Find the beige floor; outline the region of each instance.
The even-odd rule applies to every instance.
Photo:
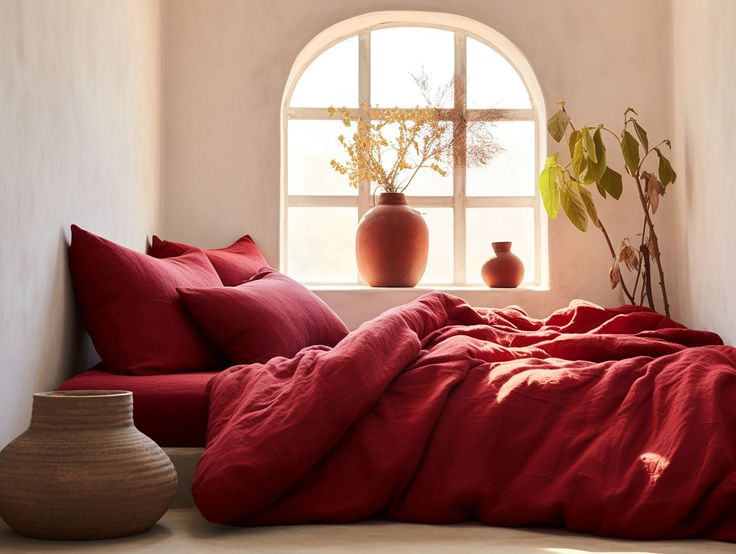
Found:
[[[370,522],[346,525],[322,525],[252,528],[232,528],[207,524],[194,509],[173,509],[148,533],[124,539],[92,542],[66,542],[36,541],[15,536],[0,521],[0,553],[13,553],[63,551],[86,553],[100,552],[141,553],[202,553],[206,554],[243,552],[276,553],[381,553],[491,552],[515,554],[632,554],[636,553],[669,554],[736,553],[736,544],[707,541],[672,541],[642,542],[605,539],[556,531],[496,528],[473,524],[445,526],[413,525],[384,522]]]

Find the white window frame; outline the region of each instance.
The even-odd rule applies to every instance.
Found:
[[[338,195],[288,195],[288,122],[292,120],[335,120],[329,114],[327,108],[308,108],[290,107],[291,96],[304,71],[318,56],[339,42],[358,35],[358,102],[370,105],[370,51],[371,31],[393,27],[428,27],[454,32],[454,74],[460,77],[461,84],[466,87],[467,38],[472,38],[491,48],[507,60],[517,72],[526,86],[532,107],[528,109],[496,110],[480,109],[468,109],[464,102],[466,94],[455,95],[454,109],[464,110],[469,121],[495,121],[497,111],[507,121],[532,121],[535,125],[535,176],[541,171],[546,151],[546,139],[544,131],[545,113],[541,90],[531,69],[523,56],[509,41],[494,31],[472,20],[448,14],[393,12],[394,16],[389,20],[384,19],[340,35],[310,52],[308,47],[301,53],[309,55],[301,62],[297,58],[286,88],[282,105],[282,180],[280,269],[288,273],[288,207],[357,207],[359,220],[372,207],[374,199],[368,182],[361,182],[356,196]],[[535,273],[532,282],[523,283],[528,286],[546,286],[548,281],[547,224],[536,182],[533,196],[466,196],[466,165],[455,164],[453,170],[453,196],[417,196],[406,194],[410,205],[416,208],[448,207],[453,209],[453,283],[423,283],[433,287],[449,286],[454,287],[475,286],[466,282],[466,208],[499,208],[530,207],[534,209],[534,235]],[[479,33],[471,28],[435,23],[451,19],[460,19],[482,27],[485,32]],[[318,282],[306,284],[343,287],[362,284],[358,280],[354,282]],[[497,35],[501,40],[489,41],[488,31]],[[381,14],[368,14],[343,23],[354,21]],[[359,109],[353,109],[351,115],[357,120]],[[312,40],[311,46],[325,33]],[[461,147],[465,147],[464,138]]]

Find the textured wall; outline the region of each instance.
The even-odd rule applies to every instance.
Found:
[[[732,164],[736,156],[734,133],[736,126],[736,65],[733,60],[736,46],[733,24],[736,20],[736,2],[729,0],[675,0],[673,4],[673,51],[674,97],[673,107],[675,163],[680,177],[666,197],[668,222],[672,223],[668,242],[674,255],[668,256],[668,282],[672,290],[676,315],[689,325],[718,331],[729,344],[736,344],[736,292],[733,285],[736,272],[734,241],[736,234],[736,197]]]
[[[159,4],[151,0],[37,0],[0,0],[0,353],[0,448],[27,426],[32,392],[55,387],[63,378],[80,369],[92,353],[83,346],[81,329],[76,315],[66,257],[69,224],[75,222],[130,247],[144,249],[147,234],[157,226],[159,206]]]
[[[253,235],[274,264],[279,256],[280,103],[287,77],[296,56],[309,40],[330,25],[362,13],[384,10],[450,11],[480,21],[505,35],[521,49],[536,72],[551,112],[559,98],[565,98],[577,122],[620,124],[624,108],[636,105],[652,136],[670,134],[670,1],[662,0],[643,2],[636,0],[558,0],[552,3],[535,0],[457,0],[450,3],[443,0],[355,0],[336,2],[332,0],[245,2],[237,0],[164,0],[163,183],[163,229],[169,238],[211,246],[223,245],[247,231]],[[550,225],[550,267],[552,290],[517,293],[477,292],[464,294],[473,303],[492,305],[519,303],[538,316],[579,296],[605,304],[618,304],[621,297],[606,286],[610,258],[601,236],[593,231],[583,236],[565,220]],[[352,325],[415,294],[410,291],[392,292],[322,291],[318,292]],[[623,228],[622,204],[608,203],[601,215],[614,236],[621,240],[622,232],[637,233],[632,227]],[[636,197],[627,190],[622,203],[636,203]]]

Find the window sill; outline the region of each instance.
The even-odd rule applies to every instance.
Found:
[[[308,288],[320,297],[336,311],[350,329],[355,329],[361,324],[386,310],[403,304],[430,292],[437,291],[460,297],[472,306],[499,307],[510,305],[523,306],[531,315],[549,313],[559,303],[551,292],[549,286],[526,284],[516,288],[491,288],[480,285],[443,285],[410,287],[373,287],[357,284],[340,285],[334,284],[306,284]]]
[[[514,291],[535,292],[550,292],[550,287],[546,285],[523,284],[515,288],[490,288],[484,285],[420,285],[413,287],[372,287],[367,285],[353,284],[340,285],[336,284],[304,284],[308,289],[315,292],[359,292],[374,291],[378,293],[405,293],[409,291],[417,291],[422,293],[435,291],[444,292],[450,294],[461,294],[465,292],[509,293]]]

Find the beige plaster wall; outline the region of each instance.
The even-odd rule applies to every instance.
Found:
[[[736,127],[736,37],[733,32],[733,24],[736,20],[736,3],[729,0],[673,0],[673,46],[674,98],[673,107],[675,163],[680,177],[666,197],[668,211],[666,215],[671,225],[668,244],[676,254],[668,257],[668,282],[671,287],[676,316],[689,325],[719,332],[727,343],[736,344],[736,264],[734,254],[734,239],[736,235],[736,197],[732,165],[736,157],[734,134]]]
[[[122,244],[143,250],[147,234],[156,228],[159,212],[159,3],[154,0],[0,0],[0,353],[0,448],[27,426],[33,392],[55,387],[61,380],[84,367],[93,354],[83,343],[81,330],[75,309],[66,257],[69,224],[75,222]]]
[[[273,263],[279,260],[280,106],[285,83],[294,59],[311,38],[329,26],[362,13],[385,10],[449,11],[478,21],[502,33],[520,48],[535,70],[551,113],[558,99],[564,98],[577,122],[620,124],[624,108],[635,105],[653,136],[670,134],[670,0],[599,0],[558,0],[552,3],[535,0],[456,0],[452,2],[437,0],[303,0],[242,1],[238,0],[164,0],[163,68],[163,230],[168,237],[209,247],[223,245],[244,233],[251,232]],[[579,297],[605,304],[618,304],[622,299],[606,287],[610,258],[599,233],[580,234],[565,220],[550,225],[550,258],[551,290],[502,293],[487,291],[457,291],[476,305],[520,304],[537,316]],[[318,291],[352,326],[390,306],[417,295],[420,291],[329,291]],[[613,235],[620,241],[624,233],[637,232],[622,225],[621,204],[609,203],[601,213]],[[622,202],[635,202],[634,195],[627,191]]]

